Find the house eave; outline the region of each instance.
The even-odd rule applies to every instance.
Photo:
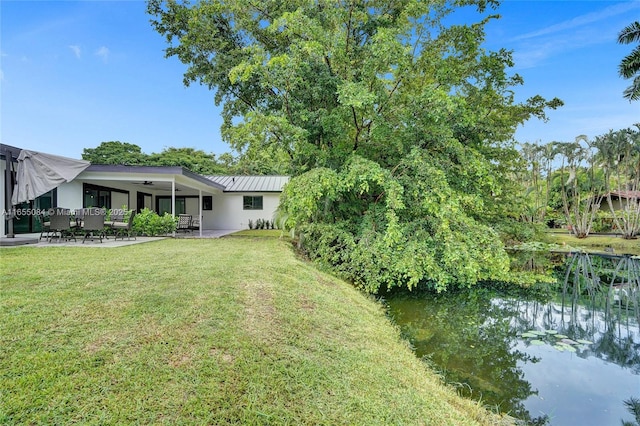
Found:
[[[140,175],[139,179],[143,180],[145,176],[166,176],[168,181],[173,177],[182,177],[196,182],[219,191],[224,191],[225,187],[204,177],[179,166],[146,166],[124,165],[102,165],[92,164],[78,177],[94,177],[98,175],[109,176],[114,179],[116,174],[124,177],[134,175]]]

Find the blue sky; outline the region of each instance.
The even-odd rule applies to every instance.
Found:
[[[184,87],[181,77],[186,68],[176,58],[164,58],[165,41],[150,25],[143,1],[48,1],[0,0],[0,142],[7,144],[80,159],[83,148],[94,148],[104,141],[118,140],[139,145],[145,153],[159,152],[166,147],[192,147],[217,154],[231,150],[220,138],[220,109],[214,105],[214,93],[199,85]],[[640,20],[640,1],[504,1],[498,11],[502,19],[492,21],[487,28],[486,49],[495,50],[503,47],[514,51],[515,65],[512,71],[524,76],[525,84],[515,90],[519,100],[538,94],[547,98],[560,97],[566,106],[549,113],[550,122],[530,121],[517,130],[516,139],[521,142],[571,141],[581,133],[591,137],[640,123],[640,102],[631,103],[622,98],[622,91],[631,83],[618,76],[617,68],[621,59],[630,52],[633,46],[616,44],[617,33],[633,21]],[[463,10],[454,17],[459,20],[468,20],[475,15]]]

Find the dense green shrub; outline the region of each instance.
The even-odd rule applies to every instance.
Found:
[[[505,279],[509,270],[509,258],[497,233],[490,227],[473,218],[470,214],[481,200],[456,191],[446,180],[444,174],[433,167],[418,152],[406,159],[394,174],[372,162],[357,157],[340,172],[327,169],[315,169],[291,180],[285,188],[281,205],[287,214],[286,226],[295,230],[299,238],[299,247],[311,258],[332,267],[344,278],[370,293],[397,287],[434,289],[440,291],[453,287],[465,287],[487,280]]]
[[[611,232],[613,228],[614,222],[612,215],[609,212],[601,211],[596,214],[596,218],[594,220],[591,228],[592,232]]]
[[[547,228],[545,224],[519,221],[518,220],[505,218],[504,220],[495,224],[494,228],[499,234],[501,239],[507,246],[511,246],[528,241],[544,239],[544,232]]]
[[[139,235],[153,236],[164,235],[174,232],[176,229],[178,218],[166,213],[162,216],[160,216],[155,212],[147,208],[146,208],[134,217],[133,226],[133,230]]]

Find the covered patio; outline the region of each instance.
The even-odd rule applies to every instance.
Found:
[[[181,214],[191,216],[197,226],[193,233],[201,237],[205,236],[207,230],[212,228],[209,212],[212,210],[213,196],[222,193],[225,187],[202,176],[191,172],[181,167],[108,165],[91,165],[73,181],[62,186],[58,191],[58,205],[65,206],[120,208],[134,209],[138,212],[145,208],[152,210],[160,215],[168,213],[176,217]]]

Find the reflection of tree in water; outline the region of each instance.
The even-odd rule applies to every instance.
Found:
[[[523,401],[535,393],[517,363],[535,362],[539,360],[515,348],[518,340],[517,334],[504,319],[517,315],[512,305],[492,303],[492,293],[485,291],[474,292],[440,295],[433,298],[414,298],[396,299],[390,304],[391,314],[415,347],[416,354],[421,357],[425,356],[441,370],[447,382],[457,384],[461,393],[516,417],[533,423],[537,422],[524,407]]]
[[[640,374],[640,338],[637,334],[640,304],[640,260],[628,257],[596,256],[583,253],[573,255],[568,264],[561,300],[561,309],[559,313],[561,330],[574,337],[594,341],[586,350],[580,351],[578,355],[582,357],[594,356],[632,370],[636,374]],[[589,268],[582,267],[589,264]]]
[[[635,421],[628,421],[622,420],[622,426],[640,426],[640,399],[634,397],[630,397],[629,399],[624,401],[624,404],[627,409],[634,417]]]
[[[640,306],[640,260],[628,257],[610,256],[596,256],[583,253],[571,253],[567,258],[566,264],[561,271],[561,292],[555,301],[544,303],[533,301],[502,301],[514,305],[519,314],[511,319],[511,326],[520,331],[533,329],[546,330],[553,330],[569,336],[573,339],[584,339],[595,343],[577,351],[577,355],[584,358],[594,356],[632,370],[635,374],[640,374],[640,338],[637,331]]]
[[[593,356],[632,370],[636,374],[640,374],[640,337],[638,333],[638,298],[637,283],[640,277],[637,259],[605,259],[579,254],[568,258],[566,269],[562,273],[564,278],[563,291],[556,300],[544,302],[497,296],[493,293],[483,290],[417,298],[399,297],[390,300],[390,312],[414,346],[418,356],[427,358],[442,371],[448,383],[459,383],[461,393],[530,423],[539,424],[545,421],[545,417],[533,418],[523,405],[526,399],[537,392],[526,379],[519,365],[540,360],[515,347],[521,342],[520,335],[529,330],[553,330],[572,338],[592,341],[593,344],[577,348],[577,356],[585,358]],[[620,300],[614,297],[613,289],[626,287],[628,293],[637,299]]]

